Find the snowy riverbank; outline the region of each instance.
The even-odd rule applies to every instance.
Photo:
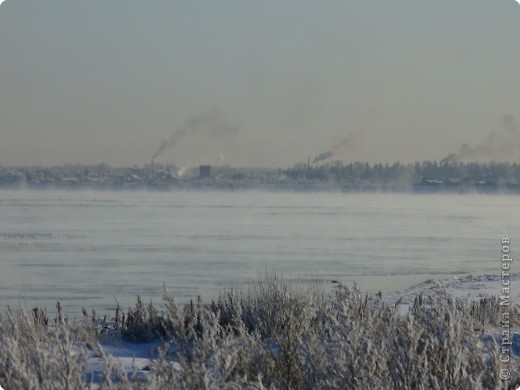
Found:
[[[318,284],[305,286],[294,284],[278,275],[266,273],[245,290],[224,292],[212,303],[197,302],[178,309],[172,297],[165,295],[165,305],[154,307],[139,301],[127,312],[118,311],[115,318],[102,320],[86,313],[83,319],[73,322],[58,314],[54,324],[43,312],[33,311],[32,316],[11,310],[2,315],[0,333],[0,384],[6,388],[29,386],[58,389],[73,386],[104,388],[112,384],[119,388],[201,387],[206,388],[369,388],[499,388],[519,382],[520,336],[517,304],[520,300],[520,274],[508,278],[510,300],[505,305],[502,288],[504,280],[495,276],[470,276],[439,281],[428,280],[402,291],[370,296],[335,283],[330,295]]]
[[[430,296],[435,296],[447,294],[454,297],[465,298],[472,302],[477,302],[484,298],[497,297],[502,294],[502,277],[491,275],[470,276],[440,280],[428,280],[410,287],[406,290],[389,293],[383,296],[384,300],[397,308],[399,313],[404,317],[412,308],[415,301],[421,294],[425,300]],[[114,358],[128,376],[140,381],[146,381],[152,374],[153,361],[158,357],[155,351],[161,344],[158,340],[148,343],[138,344],[126,342],[119,337],[102,344],[103,352]],[[515,305],[520,303],[520,275],[514,275],[509,278],[510,296],[510,305],[512,312]],[[485,344],[490,342],[490,338],[497,340],[501,340],[501,328],[494,326],[489,326],[480,333],[480,341]],[[102,359],[98,357],[89,358],[87,371],[97,379],[104,370]],[[511,331],[511,339],[513,343],[511,351],[512,359],[520,359],[520,337],[513,337],[514,333],[520,335],[520,328],[516,326]],[[180,364],[174,363],[173,367],[177,370],[181,369]]]

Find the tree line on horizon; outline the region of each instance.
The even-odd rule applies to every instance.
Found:
[[[520,183],[520,164],[507,162],[492,162],[486,163],[457,161],[450,158],[445,158],[439,162],[426,160],[426,161],[404,164],[399,162],[391,163],[381,163],[353,162],[345,163],[339,160],[320,165],[299,163],[283,172],[291,178],[323,179],[353,182],[360,181],[377,182],[382,183],[389,182],[401,184],[412,184],[427,179],[446,181],[447,180],[470,180],[475,182],[510,183]]]
[[[421,162],[409,163],[396,162],[392,163],[372,163],[357,161],[344,163],[340,160],[333,160],[324,164],[298,163],[288,169],[234,168],[230,166],[215,166],[215,171],[224,177],[240,171],[246,173],[251,170],[257,174],[261,172],[267,175],[282,174],[292,179],[319,180],[334,182],[365,182],[379,184],[411,185],[425,180],[452,181],[467,181],[471,183],[482,182],[499,184],[501,183],[520,184],[520,163],[504,162],[492,162],[484,163],[459,161],[453,158],[448,157],[439,162],[426,160]],[[154,172],[149,167],[141,168],[137,166],[117,168],[104,163],[96,165],[69,164],[59,167],[44,168],[40,167],[20,167],[14,168],[0,167],[0,173],[7,175],[16,172],[23,175],[33,175],[39,172],[58,174],[109,175],[117,175],[123,173],[149,174]],[[174,172],[179,168],[174,164],[157,164],[156,169],[164,169]]]

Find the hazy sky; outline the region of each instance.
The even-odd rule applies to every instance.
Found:
[[[7,0],[0,7],[0,165],[5,166],[19,165],[96,164],[102,162],[117,166],[147,163],[160,151],[155,161],[185,165],[228,163],[232,165],[286,167],[331,150],[337,159],[376,162],[439,160],[468,143],[471,158],[488,151],[494,158],[520,162],[520,140],[516,120],[520,120],[520,5],[514,0],[433,0],[256,1]],[[491,151],[484,145],[488,140],[496,144]]]

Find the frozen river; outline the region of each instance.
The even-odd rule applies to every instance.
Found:
[[[136,294],[141,294],[145,300],[160,303],[163,283],[182,303],[200,294],[206,299],[216,296],[219,290],[242,285],[264,271],[273,269],[291,278],[358,283],[364,291],[389,291],[401,289],[430,278],[442,278],[474,274],[499,274],[500,241],[503,236],[511,237],[513,257],[520,246],[520,197],[504,195],[446,195],[234,192],[122,192],[0,191],[0,301],[3,307],[20,303],[29,309],[36,305],[45,306],[51,311],[59,299],[67,312],[78,313],[83,306],[105,312],[115,307],[115,297],[124,308],[134,303]],[[513,270],[520,271],[514,263]]]

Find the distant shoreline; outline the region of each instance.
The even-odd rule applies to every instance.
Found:
[[[334,193],[380,193],[431,194],[435,193],[458,194],[520,194],[520,185],[516,184],[490,185],[450,185],[446,184],[426,185],[419,183],[409,186],[366,184],[347,184],[312,182],[278,183],[244,183],[215,180],[200,180],[194,179],[176,183],[84,183],[86,182],[44,184],[40,183],[14,183],[10,184],[0,183],[0,190],[29,190],[33,191],[46,190],[60,191],[65,190],[75,191],[80,190],[109,191],[141,191],[141,190],[166,192],[183,191],[252,191],[285,192]]]
[[[397,162],[390,164],[372,164],[357,162],[344,163],[340,161],[332,161],[323,165],[311,164],[309,160],[306,164],[300,163],[291,168],[242,167],[203,165],[188,167],[180,167],[173,164],[147,164],[143,166],[121,167],[112,167],[104,163],[96,165],[68,165],[52,167],[0,167],[0,189],[41,189],[146,190],[170,191],[175,190],[264,190],[274,192],[352,192],[356,193],[371,192],[394,193],[509,193],[516,194],[520,193],[520,165],[515,163],[466,163],[442,159],[440,163],[428,161],[405,164]]]

